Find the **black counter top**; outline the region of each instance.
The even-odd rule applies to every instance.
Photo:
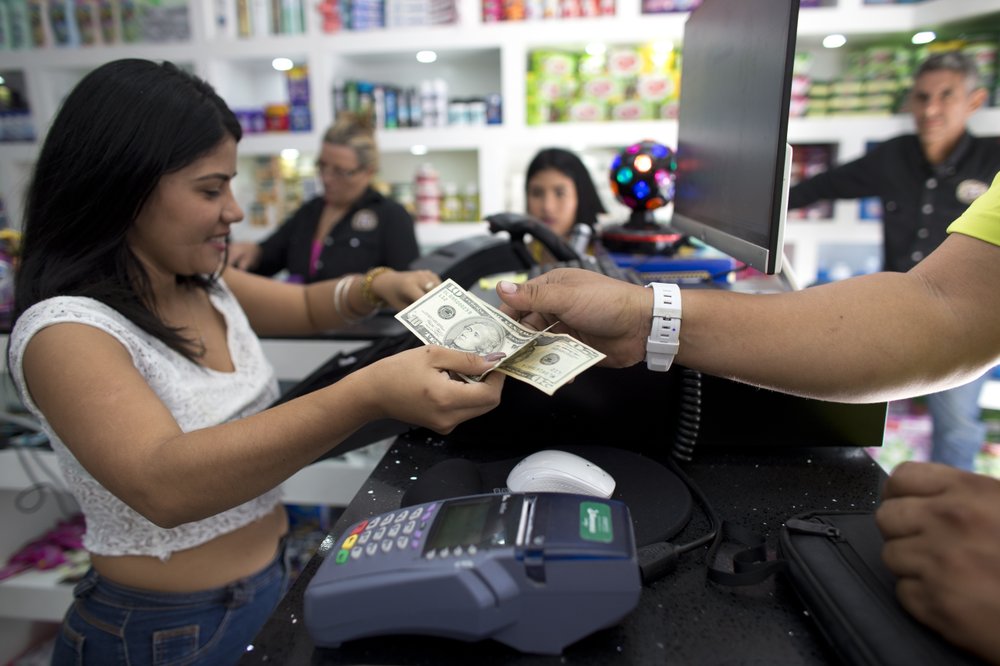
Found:
[[[315,649],[302,620],[302,594],[334,541],[328,539],[281,603],[244,658],[244,664],[319,664],[470,665],[514,664],[524,666],[559,664],[599,665],[690,664],[825,664],[838,662],[781,575],[755,586],[727,588],[706,581],[705,548],[682,555],[677,569],[643,591],[638,607],[617,626],[599,631],[570,646],[558,657],[527,655],[492,641],[473,643],[426,637],[380,637],[348,642],[337,649]],[[742,446],[735,448],[716,447],[699,451],[683,470],[698,484],[721,518],[764,535],[772,552],[779,527],[791,515],[810,510],[873,509],[885,474],[860,447],[794,447],[763,448]],[[482,463],[508,457],[519,447],[477,447],[461,437],[442,438],[423,431],[411,431],[394,442],[333,529],[334,537],[355,521],[397,508],[404,493],[432,464],[458,456]],[[686,543],[706,533],[709,525],[704,513],[696,506],[689,523],[673,541]]]

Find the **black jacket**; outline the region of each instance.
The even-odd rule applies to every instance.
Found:
[[[791,188],[789,195],[789,208],[798,208],[822,199],[844,199],[874,196],[881,197],[883,212],[883,268],[892,271],[907,271],[937,247],[946,237],[946,229],[968,206],[974,198],[986,190],[1000,169],[1000,142],[996,139],[978,138],[966,133],[942,165],[933,166],[925,159],[917,135],[905,135],[884,141],[860,158],[817,175]]]
[[[253,272],[270,276],[284,269],[306,282],[310,282],[333,278],[349,273],[363,273],[374,266],[386,266],[398,270],[407,270],[411,262],[419,256],[413,219],[401,205],[369,188],[337,223],[325,240],[315,275],[309,277],[309,265],[312,243],[324,205],[323,197],[315,198],[305,203],[261,244],[261,258]]]

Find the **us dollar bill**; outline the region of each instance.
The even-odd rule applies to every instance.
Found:
[[[397,314],[396,318],[424,343],[468,351],[481,355],[499,351],[507,355],[481,376],[462,377],[468,381],[478,381],[491,371],[495,370],[527,383],[550,395],[583,371],[605,358],[603,354],[568,335],[529,329],[467,291],[450,278]]]

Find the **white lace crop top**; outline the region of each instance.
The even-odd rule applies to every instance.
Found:
[[[230,374],[198,366],[133,324],[117,311],[93,299],[82,297],[55,297],[35,304],[18,319],[10,337],[9,361],[12,376],[26,408],[40,420],[57,456],[61,471],[86,518],[85,549],[100,555],[145,555],[167,560],[172,552],[194,547],[264,516],[280,501],[280,487],[214,516],[167,529],[155,525],[120,500],[93,478],[52,430],[26,390],[22,364],[25,349],[32,336],[47,326],[67,322],[91,325],[113,336],[128,350],[137,369],[174,416],[183,432],[212,426],[257,413],[271,404],[279,394],[276,376],[232,291],[220,281],[221,290],[211,294],[211,301],[226,321],[228,344],[236,370]]]

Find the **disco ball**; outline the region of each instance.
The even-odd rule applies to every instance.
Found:
[[[673,150],[652,140],[645,140],[627,147],[614,157],[610,170],[610,181],[612,190],[618,200],[635,211],[652,210],[662,207],[673,199],[675,186],[676,157]]]

